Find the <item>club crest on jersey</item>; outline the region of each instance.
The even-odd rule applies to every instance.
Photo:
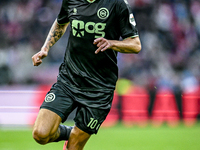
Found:
[[[130,23],[134,26],[136,26],[136,24],[133,14],[130,14]]]
[[[97,13],[97,15],[100,19],[104,19],[108,18],[109,14],[109,10],[106,8],[100,8]]]
[[[45,98],[45,102],[51,102],[55,100],[55,94],[54,93],[51,93],[47,94]]]

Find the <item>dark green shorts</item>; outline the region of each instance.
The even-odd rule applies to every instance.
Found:
[[[62,122],[65,122],[71,112],[76,108],[77,108],[76,116],[75,116],[74,120],[77,127],[89,134],[96,134],[99,128],[105,119],[108,114],[110,110],[113,97],[114,91],[98,90],[94,91],[84,90],[79,90],[74,88],[70,88],[66,85],[60,82],[58,82],[53,85],[51,89],[47,94],[43,103],[40,108],[45,108],[50,110],[54,112],[59,115],[62,119]]]

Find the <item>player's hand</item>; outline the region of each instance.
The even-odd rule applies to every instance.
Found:
[[[48,55],[48,51],[46,50],[42,50],[40,51],[34,55],[32,57],[32,61],[34,66],[38,66],[42,63],[42,59],[46,57]]]
[[[108,40],[102,37],[100,38],[95,39],[93,44],[97,45],[98,48],[95,52],[95,54],[99,54],[97,53],[102,52],[110,48],[111,46],[111,42]]]

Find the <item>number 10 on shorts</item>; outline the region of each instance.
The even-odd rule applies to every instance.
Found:
[[[98,120],[94,119],[95,118],[90,118],[90,122],[88,123],[87,127],[90,127],[92,129],[96,128],[97,131],[100,125],[99,123],[98,125]]]

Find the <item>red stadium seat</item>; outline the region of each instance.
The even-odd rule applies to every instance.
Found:
[[[158,90],[156,95],[154,104],[152,112],[152,121],[153,125],[159,126],[164,122],[166,121],[169,124],[167,125],[173,126],[177,125],[179,123],[180,115],[179,111],[177,106],[175,97],[172,91],[173,90],[163,88],[159,90]]]
[[[122,122],[127,126],[137,125],[140,126],[146,126],[148,122],[149,115],[148,115],[149,97],[148,93],[147,92],[144,88],[137,86],[136,88],[136,86],[132,88],[131,89],[129,93],[130,94],[123,95],[122,98]]]
[[[199,102],[200,97],[199,90],[197,89],[193,91],[183,91],[182,98],[182,104],[183,118],[184,122],[187,126],[191,126],[192,125],[197,121],[197,117],[199,113],[199,104],[200,100]]]

